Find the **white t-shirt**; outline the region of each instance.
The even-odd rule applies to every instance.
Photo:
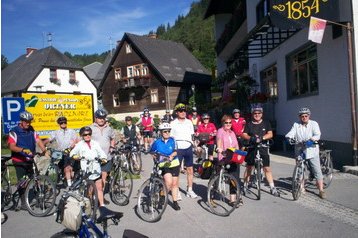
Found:
[[[178,149],[185,149],[189,148],[192,144],[192,136],[194,133],[194,128],[192,123],[189,119],[185,119],[181,121],[176,118],[175,120],[171,122],[171,136],[176,140],[178,147]]]

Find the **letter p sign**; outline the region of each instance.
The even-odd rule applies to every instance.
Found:
[[[25,110],[25,105],[24,98],[2,98],[2,110],[4,126],[4,132],[7,134],[10,130],[10,129],[18,124],[20,120],[20,112],[21,112]]]

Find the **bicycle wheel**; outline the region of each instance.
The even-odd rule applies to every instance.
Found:
[[[119,167],[114,174],[113,179],[110,186],[110,193],[111,199],[116,205],[123,206],[128,204],[132,192],[133,186],[133,179],[129,171],[125,168],[123,168]]]
[[[145,221],[150,222],[154,222],[159,221],[166,208],[168,201],[168,192],[163,180],[158,178],[152,178],[154,179],[149,179],[144,182],[141,186],[138,192],[138,199],[136,209],[138,216]]]
[[[130,169],[131,172],[136,175],[139,175],[141,171],[142,167],[142,161],[140,153],[130,153],[129,163]]]
[[[1,224],[3,224],[7,221],[8,217],[6,213],[1,212]]]
[[[81,195],[89,199],[89,203],[90,204],[86,205],[86,212],[87,216],[91,218],[94,221],[96,221],[97,216],[98,204],[99,204],[98,199],[98,192],[94,181],[88,180],[86,182],[82,184],[82,188],[80,188]]]
[[[7,178],[3,175],[2,174],[1,183],[1,199],[2,203],[1,208],[5,211],[11,209],[14,205],[13,199],[11,186]]]
[[[60,181],[60,173],[58,165],[53,163],[49,163],[51,164],[49,165],[45,174],[47,176],[53,181],[56,186],[57,187]]]
[[[43,175],[39,175],[29,181],[26,187],[25,194],[26,205],[27,209],[31,215],[38,217],[42,216],[46,216],[53,208],[55,203],[57,193],[55,183],[48,177]]]
[[[295,166],[292,178],[292,191],[293,199],[297,201],[301,194],[301,188],[304,178],[304,170],[301,163],[300,163]]]
[[[215,214],[221,216],[228,216],[233,212],[237,205],[239,198],[240,194],[240,190],[238,186],[238,183],[235,177],[227,173],[223,173],[221,177],[218,175],[215,176],[209,181],[208,186],[207,198],[210,210]],[[236,199],[231,204],[232,197],[236,197]]]
[[[321,168],[323,177],[323,182],[324,188],[328,188],[333,178],[333,166],[332,159],[330,153],[323,153],[320,157]]]

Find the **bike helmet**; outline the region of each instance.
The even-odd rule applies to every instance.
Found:
[[[168,123],[163,123],[161,124],[160,124],[158,129],[161,130],[171,130],[171,125]]]
[[[125,119],[125,121],[132,121],[132,117],[130,116],[126,116]]]
[[[192,111],[195,112],[197,112],[197,108],[196,107],[192,107]]]
[[[148,108],[144,108],[143,113],[144,113],[148,112],[149,114],[149,109]]]
[[[170,110],[166,110],[166,113],[170,113]]]
[[[62,116],[58,118],[57,121],[58,124],[67,123],[67,118],[63,116]]]
[[[311,113],[309,108],[304,107],[300,109],[298,113],[299,115],[306,114],[310,115]]]
[[[95,113],[95,117],[98,118],[104,118],[108,115],[107,111],[106,111],[103,109],[98,109]]]
[[[202,115],[202,119],[210,119],[210,115],[207,113],[203,113]]]
[[[86,132],[90,132],[88,133],[92,134],[92,129],[88,126],[84,126],[86,127],[82,127],[79,132],[80,136],[81,136]]]
[[[237,109],[234,109],[232,113],[235,114],[236,113],[240,113],[240,110],[236,108]]]
[[[176,110],[174,111],[185,110],[186,110],[186,105],[182,103],[180,103],[176,105],[174,109]]]
[[[25,121],[29,121],[33,120],[33,116],[30,112],[26,111],[24,111],[20,113],[20,120]]]
[[[263,112],[263,108],[260,106],[256,106],[251,109],[251,113],[255,112],[256,111]]]

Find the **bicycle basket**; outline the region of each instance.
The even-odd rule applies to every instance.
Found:
[[[210,134],[208,133],[201,133],[198,135],[198,139],[200,143],[205,143],[209,142],[210,138]]]
[[[225,163],[233,163],[242,164],[245,160],[247,153],[248,152],[240,150],[236,150],[233,148],[229,148],[226,150]]]
[[[62,159],[63,153],[60,151],[53,151],[51,155],[52,160],[54,161],[58,161]]]

